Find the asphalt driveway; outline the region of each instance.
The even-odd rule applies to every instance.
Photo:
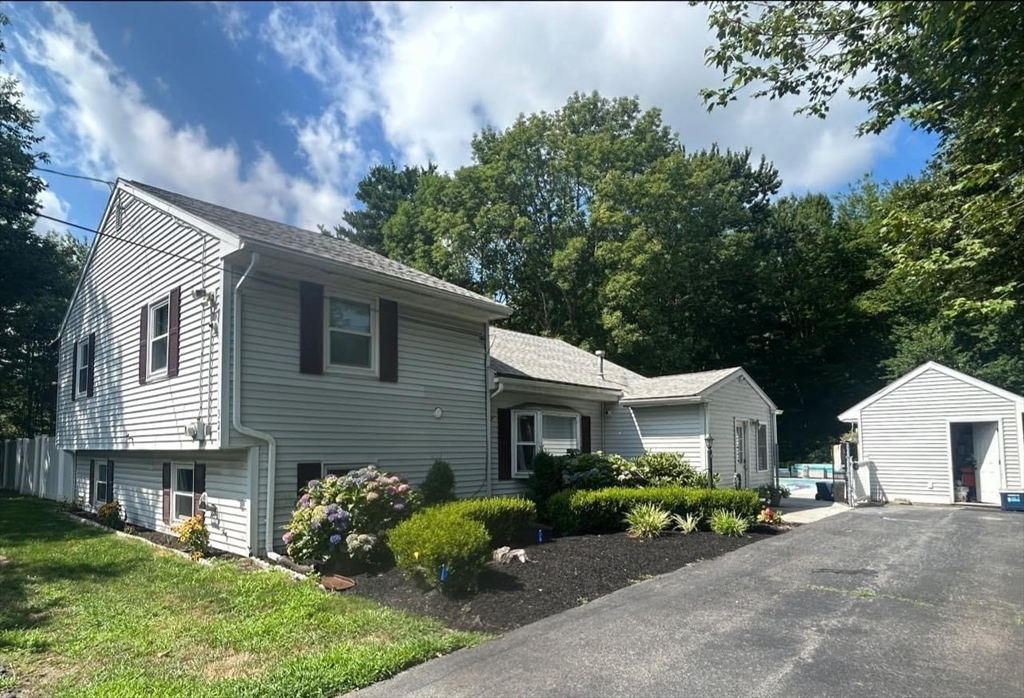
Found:
[[[358,693],[359,698],[379,696],[710,696],[899,696],[1019,698],[1024,694],[1024,516],[990,510],[918,507],[887,507],[855,510],[626,589],[517,630],[486,644],[429,662]]]

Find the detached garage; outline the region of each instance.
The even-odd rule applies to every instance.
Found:
[[[1020,492],[1022,488],[1022,464],[1024,460],[1024,429],[1022,425],[1024,398],[937,363],[928,362],[839,415],[841,421],[852,424],[857,429],[859,466],[855,485],[857,497],[883,502],[899,499],[917,503],[950,503],[961,501],[999,504],[1002,491]]]

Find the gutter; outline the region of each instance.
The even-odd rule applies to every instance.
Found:
[[[687,396],[648,398],[625,398],[620,401],[621,405],[634,407],[655,406],[685,405],[688,404],[698,404],[706,401],[705,397],[700,394],[695,396]]]
[[[253,252],[250,263],[234,288],[232,307],[233,314],[232,335],[232,425],[235,430],[244,435],[266,442],[268,446],[268,465],[267,510],[265,537],[266,556],[274,561],[280,557],[272,550],[277,446],[276,441],[272,435],[243,425],[241,421],[241,346],[240,342],[241,328],[241,288],[248,279],[259,261],[259,253]],[[249,506],[256,506],[258,512],[258,502],[251,502]]]
[[[492,491],[492,459],[491,436],[491,400],[499,395],[503,392],[505,385],[496,376],[497,388],[492,394],[490,391],[490,385],[486,386],[486,410],[487,414],[486,427],[486,441],[487,449],[485,461],[486,477],[487,477],[486,488],[489,497]]]

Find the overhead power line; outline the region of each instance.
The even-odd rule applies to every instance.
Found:
[[[112,188],[116,185],[114,182],[98,178],[83,175],[64,172],[48,168],[41,167],[37,167],[32,168],[38,171],[65,177],[89,181],[106,184]]]

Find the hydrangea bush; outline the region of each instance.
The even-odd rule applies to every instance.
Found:
[[[415,507],[417,497],[403,477],[379,471],[375,466],[368,466],[341,477],[332,475],[320,480],[310,481],[305,492],[299,500],[283,537],[289,556],[297,560],[325,560],[340,555],[364,560],[371,556],[385,532],[407,517]]]

